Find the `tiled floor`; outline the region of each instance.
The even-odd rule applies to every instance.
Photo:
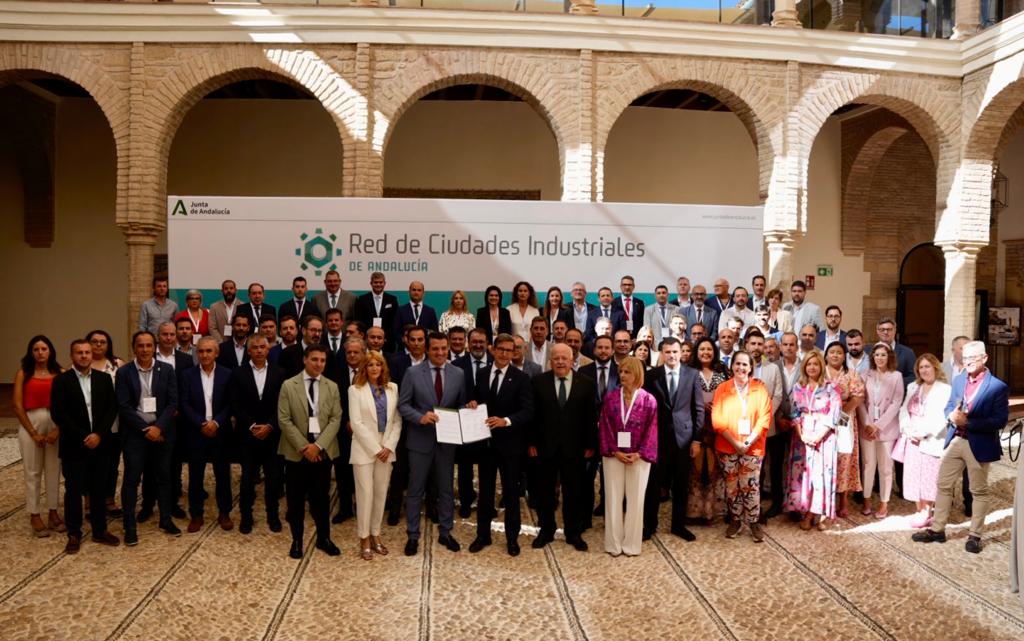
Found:
[[[432,542],[414,558],[403,557],[404,529],[385,527],[384,538],[393,553],[366,563],[358,557],[353,520],[333,528],[333,539],[344,549],[341,558],[330,558],[312,548],[312,526],[304,560],[288,559],[288,534],[271,534],[260,520],[252,535],[221,531],[209,518],[203,531],[175,539],[159,533],[152,521],[141,526],[139,547],[108,549],[86,542],[78,556],[63,555],[64,538],[33,539],[24,513],[22,471],[13,437],[0,439],[0,639],[147,639],[349,639],[366,640],[593,639],[909,639],[1018,640],[1024,637],[1024,600],[1008,591],[1008,545],[1015,466],[1005,459],[993,468],[997,496],[982,555],[964,553],[965,522],[958,510],[949,543],[925,545],[909,542],[908,503],[895,501],[893,515],[881,522],[857,515],[824,532],[804,532],[782,518],[772,521],[765,544],[756,545],[746,536],[725,540],[722,525],[695,529],[699,540],[689,544],[662,530],[636,558],[612,558],[603,553],[601,518],[586,536],[592,551],[580,554],[559,540],[542,551],[530,549],[535,515],[525,515],[521,557],[507,556],[501,532],[495,532],[495,544],[476,556],[465,551],[475,532],[473,518],[458,521],[455,533],[464,550],[456,555]],[[436,526],[426,525],[424,541],[436,539]]]

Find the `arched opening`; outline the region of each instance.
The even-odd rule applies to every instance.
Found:
[[[604,200],[608,202],[639,202],[750,205],[759,204],[759,170],[757,148],[747,127],[726,103],[707,93],[685,88],[670,88],[651,92],[637,98],[619,116],[609,133],[604,155]]]
[[[44,333],[57,345],[59,362],[68,364],[67,344],[95,326],[107,329],[115,338],[125,335],[128,293],[126,277],[128,265],[124,238],[116,223],[117,150],[111,126],[101,107],[84,87],[62,76],[30,70],[6,72],[0,76],[0,209],[0,287],[18,297],[31,314],[11,314],[5,321],[5,335],[10,339],[0,346],[0,359],[13,364],[24,355],[25,343],[33,334]],[[11,382],[13,369],[0,373],[0,382]],[[104,296],[96,297],[97,287],[102,287]],[[123,353],[123,340],[115,343]]]
[[[557,142],[548,123],[535,108],[520,96],[495,85],[475,83],[450,85],[430,92],[409,106],[395,124],[384,154],[384,196],[392,198],[465,198],[531,200],[560,200],[562,195]]]
[[[930,242],[917,245],[904,255],[900,265],[896,320],[900,331],[900,342],[910,347],[916,354],[931,353],[941,358],[943,351],[943,325],[935,321],[944,317],[944,279],[945,263],[942,250]]]

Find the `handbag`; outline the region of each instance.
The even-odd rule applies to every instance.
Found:
[[[852,454],[854,450],[855,444],[853,429],[849,415],[845,413],[841,413],[840,418],[835,426],[837,438],[836,445],[838,454]]]
[[[906,455],[906,451],[908,442],[908,438],[902,433],[897,440],[891,454],[892,460],[902,463],[904,462]]]

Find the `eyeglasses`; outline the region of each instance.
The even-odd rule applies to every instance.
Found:
[[[969,364],[981,361],[988,356],[985,354],[979,354],[981,355],[966,356],[962,359],[965,364]]]

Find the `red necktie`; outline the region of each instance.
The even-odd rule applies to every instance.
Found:
[[[434,388],[437,402],[440,406],[442,400],[443,392],[442,382],[440,372],[440,367],[434,367],[435,374],[434,379]]]

